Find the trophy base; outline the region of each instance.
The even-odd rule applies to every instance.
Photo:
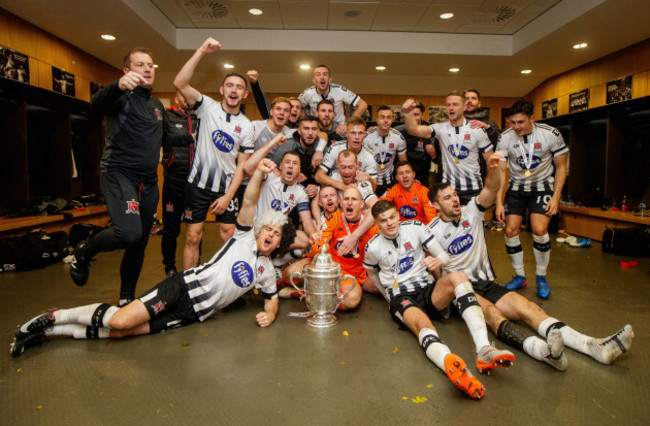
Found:
[[[333,326],[337,323],[337,319],[335,315],[330,313],[325,314],[321,314],[313,315],[308,316],[306,320],[308,325],[318,328],[325,328]]]

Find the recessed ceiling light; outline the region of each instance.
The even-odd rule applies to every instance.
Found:
[[[249,10],[249,13],[253,15],[259,15],[263,14],[263,11],[259,9],[255,8],[253,8]]]
[[[104,34],[100,36],[102,39],[111,41],[116,39],[116,37],[112,35],[108,34]]]
[[[450,68],[449,71],[450,72],[451,72],[455,73],[460,71],[460,69],[456,67],[452,67],[454,68]]]
[[[306,64],[301,64],[299,69],[306,70],[310,69],[310,65]]]
[[[582,49],[587,47],[587,43],[579,43],[572,46],[574,47],[572,48],[577,49]]]
[[[528,69],[525,69],[520,72],[523,74],[528,74],[532,73],[532,70]]]
[[[382,71],[386,69],[386,67],[384,66],[378,66],[377,65],[376,70]]]
[[[224,68],[230,69],[234,68],[234,65],[226,63],[225,65],[224,63]]]
[[[446,12],[448,13],[442,13],[440,16],[440,18],[445,20],[450,19],[454,16],[454,14],[450,12]]]

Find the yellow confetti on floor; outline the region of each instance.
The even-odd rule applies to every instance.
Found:
[[[348,331],[343,331],[343,333],[342,334],[347,337],[348,335],[349,337],[349,335]]]
[[[18,368],[16,371],[17,373],[18,371],[18,373],[22,371],[22,368]]]
[[[182,347],[186,347],[190,345],[189,344],[188,342],[182,342],[180,346]]]
[[[345,362],[343,361],[339,364],[341,365],[345,365]]]
[[[420,396],[413,398],[412,397],[411,401],[416,404],[419,404],[427,401],[427,398],[425,397],[418,397]]]
[[[37,410],[41,410],[43,408],[42,405],[39,405],[35,407]]]
[[[404,396],[403,395],[402,400],[408,400],[408,397]]]
[[[398,347],[394,347],[393,352],[395,353],[399,353],[400,351]]]
[[[429,384],[428,383],[427,388],[432,388],[433,386],[433,384]]]

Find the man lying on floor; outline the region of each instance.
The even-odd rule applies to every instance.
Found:
[[[214,312],[225,307],[251,289],[259,288],[264,298],[264,311],[257,314],[256,319],[260,327],[267,327],[275,320],[278,310],[278,303],[275,273],[268,255],[281,244],[289,244],[295,237],[295,229],[281,212],[269,211],[254,220],[256,203],[259,196],[260,185],[265,175],[273,171],[276,167],[272,160],[264,159],[258,166],[245,192],[234,235],[206,264],[185,271],[163,281],[123,308],[99,303],[68,309],[50,310],[25,322],[17,328],[10,352],[15,357],[44,340],[58,336],[72,337],[76,339],[102,339],[151,334],[205,320]]]

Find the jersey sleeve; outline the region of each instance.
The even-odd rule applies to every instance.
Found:
[[[276,279],[274,268],[270,261],[265,261],[258,264],[256,273],[257,277],[255,287],[259,289],[264,299],[274,299],[278,297]]]
[[[374,240],[367,242],[365,249],[365,253],[364,255],[363,264],[364,268],[369,269],[379,269],[379,260],[375,252],[375,244],[372,243]]]
[[[425,239],[423,242],[423,244],[427,249],[431,255],[438,258],[444,265],[448,264],[449,260],[450,260],[449,256],[442,247],[430,230],[422,225],[422,228],[426,229]]]
[[[247,125],[247,130],[246,134],[242,135],[241,143],[239,149],[240,153],[248,154],[252,154],[255,149],[255,141],[254,128],[250,122],[248,127]]]
[[[481,153],[484,153],[493,149],[493,147],[492,143],[489,138],[487,132],[482,129],[476,129],[477,139],[478,137],[477,145]]]
[[[310,205],[308,196],[303,186],[300,185],[296,195],[296,208],[299,213],[303,211],[308,211],[311,213]]]
[[[407,150],[406,143],[405,139],[401,133],[396,133],[397,139],[396,148],[397,154],[407,153],[406,152]]]
[[[329,175],[333,169],[337,159],[338,151],[333,149],[335,145],[331,144],[324,152],[323,161],[319,167],[325,171]]]
[[[437,212],[436,208],[431,205],[428,195],[428,189],[423,186],[420,190],[420,197],[422,201],[425,214],[427,219],[427,223],[429,223],[437,216]]]
[[[359,97],[359,96],[354,93],[343,86],[340,86],[343,101],[348,104],[354,107],[358,102],[360,98]]]
[[[361,194],[363,201],[366,202],[373,196],[375,196],[371,183],[368,181],[358,182],[357,187],[358,189]]]
[[[551,146],[551,150],[554,158],[555,157],[562,155],[568,152],[569,150],[568,146],[565,143],[561,134],[558,129],[554,129],[550,131],[554,137]]]

